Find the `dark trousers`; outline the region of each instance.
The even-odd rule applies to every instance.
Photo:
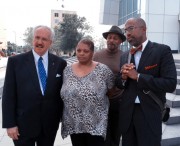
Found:
[[[20,135],[18,140],[15,140],[13,141],[15,146],[35,146],[36,143],[36,146],[53,146],[54,144],[55,139],[56,135],[56,133],[53,135],[45,135],[43,131],[36,137],[31,138],[23,136]]]
[[[120,141],[121,133],[118,126],[119,125],[118,121],[119,123],[119,99],[111,99],[110,102],[110,106],[108,118],[108,123],[107,134],[105,142],[105,146],[119,146]]]
[[[156,136],[152,131],[146,120],[142,111],[141,106],[140,104],[135,104],[134,111],[131,123],[129,128],[127,132],[128,133],[123,134],[122,137],[122,146],[161,146],[161,139],[157,138],[160,136]]]
[[[96,136],[86,133],[82,133],[78,134],[72,134],[70,135],[72,143],[72,146],[104,146],[104,138],[101,136]]]

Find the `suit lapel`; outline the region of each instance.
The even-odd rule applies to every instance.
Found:
[[[48,53],[48,69],[47,84],[45,93],[46,95],[46,93],[51,86],[53,81],[54,76],[55,78],[56,73],[56,69],[55,69],[57,65],[56,66],[56,62],[53,56],[51,55],[53,54]]]
[[[33,84],[34,86],[37,90],[39,92],[42,94],[41,91],[38,78],[37,72],[35,64],[34,57],[32,51],[31,51],[27,53],[27,61],[26,59],[27,68],[29,71],[28,70],[31,79],[32,79]]]
[[[145,65],[147,60],[150,56],[152,52],[152,48],[151,50],[152,46],[152,43],[149,41],[144,50],[142,53],[139,63],[137,72],[138,71],[139,71],[143,69]]]

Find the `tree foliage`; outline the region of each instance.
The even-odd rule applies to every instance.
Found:
[[[54,53],[55,51],[57,55],[60,56],[60,32],[58,28],[56,28],[58,27],[54,28],[54,32],[55,34],[53,43],[51,49]]]
[[[65,14],[64,17],[63,22],[59,24],[59,26],[55,32],[56,36],[55,41],[56,47],[59,46],[59,49],[65,52],[71,52],[76,46],[79,41],[84,37],[92,32],[92,27],[86,22],[86,18],[84,17],[80,17],[75,14]],[[89,37],[91,36],[86,36]]]
[[[31,46],[32,48],[33,34],[33,27],[29,27],[25,30],[24,37],[25,38],[24,41],[26,45],[27,46]]]

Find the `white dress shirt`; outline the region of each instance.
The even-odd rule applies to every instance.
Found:
[[[137,51],[134,55],[134,57],[136,69],[137,71],[139,63],[143,50],[144,52],[144,49],[146,46],[148,42],[148,40],[146,40],[142,45],[142,51]],[[137,96],[135,100],[135,103],[140,103],[139,97]],[[140,77],[140,74],[139,75]]]

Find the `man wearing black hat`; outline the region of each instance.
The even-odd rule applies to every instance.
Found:
[[[105,32],[102,34],[105,39],[107,40],[107,48],[101,50],[97,52],[95,52],[93,59],[94,60],[98,62],[100,62],[107,65],[113,72],[115,76],[119,72],[120,62],[120,56],[122,53],[122,52],[119,47],[121,43],[125,41],[126,39],[125,35],[123,34],[121,29],[117,26],[112,26],[108,32]],[[115,88],[114,89],[111,93],[109,93],[110,104],[109,115],[108,127],[106,141],[106,146],[119,146],[120,138],[121,134],[119,129],[118,126],[118,101],[120,100],[120,96],[122,92],[122,90]]]

